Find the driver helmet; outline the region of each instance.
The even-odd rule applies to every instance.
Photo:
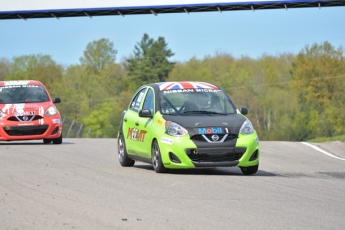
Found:
[[[197,93],[197,101],[199,106],[204,108],[209,106],[210,102],[210,98],[209,94],[205,92],[200,92],[202,93]]]
[[[30,89],[31,90],[27,90],[26,93],[26,98],[31,99],[37,99],[38,98],[38,94],[37,91]]]

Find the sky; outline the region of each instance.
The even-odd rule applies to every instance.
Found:
[[[0,58],[6,58],[10,60],[16,56],[37,54],[50,55],[55,62],[66,66],[78,63],[88,43],[103,38],[109,39],[114,45],[114,49],[117,50],[116,63],[121,62],[132,54],[135,46],[142,38],[145,33],[155,40],[163,36],[169,48],[175,54],[169,60],[179,62],[185,62],[193,58],[202,59],[206,56],[213,56],[217,53],[226,53],[238,58],[245,56],[258,59],[264,55],[271,55],[276,56],[283,53],[291,53],[296,54],[302,50],[306,45],[321,44],[326,41],[330,42],[335,48],[345,47],[345,7],[328,7],[320,8],[314,7],[310,8],[262,10],[251,11],[247,10],[241,11],[185,13],[146,15],[109,16],[65,18],[30,19],[0,20]]]

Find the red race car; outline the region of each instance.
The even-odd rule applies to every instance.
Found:
[[[32,140],[43,139],[43,143],[48,144],[52,142],[55,144],[62,144],[62,126],[60,114],[54,104],[55,103],[59,103],[62,101],[58,96],[52,99],[44,85],[41,82],[32,80],[22,80],[20,81],[0,81],[0,141],[9,141]]]

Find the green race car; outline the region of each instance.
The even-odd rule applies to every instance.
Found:
[[[153,165],[154,170],[158,173],[167,172],[171,169],[182,169],[204,167],[225,167],[238,166],[244,174],[248,175],[256,173],[258,169],[260,153],[258,136],[251,123],[245,116],[248,112],[246,107],[237,108],[226,93],[216,85],[204,82],[161,82],[143,85],[137,90],[128,107],[122,114],[118,135],[118,155],[120,164],[125,167],[133,166],[136,161],[142,161]]]

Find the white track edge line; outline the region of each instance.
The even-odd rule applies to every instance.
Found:
[[[329,156],[340,160],[344,160],[345,162],[345,159],[343,158],[338,157],[327,152],[311,144],[305,142],[301,142],[301,143],[311,147],[324,154]]]

